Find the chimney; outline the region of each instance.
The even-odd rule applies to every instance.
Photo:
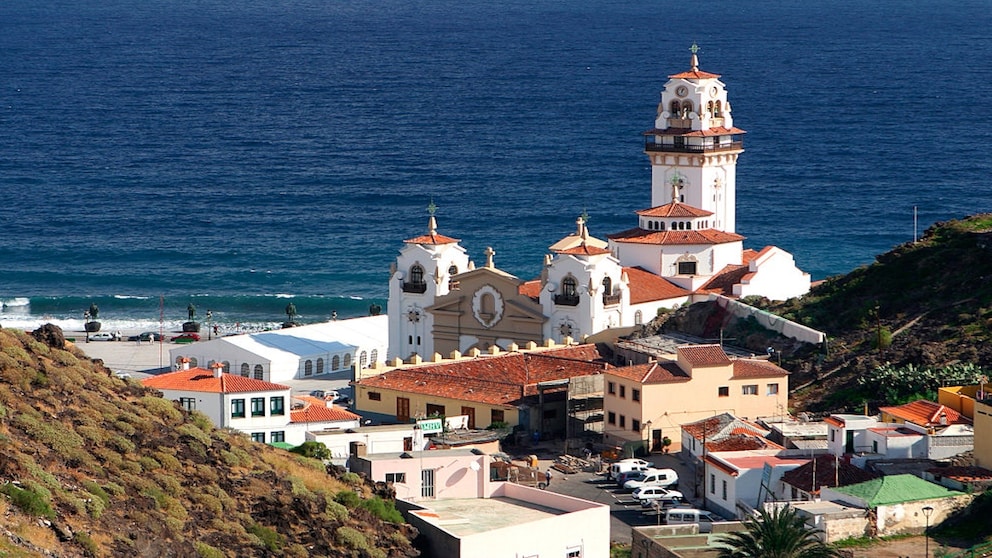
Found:
[[[180,362],[180,370],[189,370],[190,366],[190,359],[187,357],[181,357]]]
[[[353,441],[349,443],[350,447],[350,455],[357,457],[365,457],[367,454],[366,444],[361,442]]]
[[[223,363],[216,362],[212,365],[213,377],[220,378],[223,372],[223,367],[224,369]]]

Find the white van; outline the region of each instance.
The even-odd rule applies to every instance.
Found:
[[[665,513],[664,520],[664,524],[669,525],[692,524],[699,524],[699,533],[711,533],[713,523],[724,521],[709,511],[689,508],[672,508]]]
[[[614,463],[610,466],[607,472],[608,479],[617,479],[621,473],[629,471],[642,471],[652,468],[651,464],[642,460],[625,460],[620,462]]]
[[[666,487],[676,485],[678,481],[678,475],[673,469],[656,469],[654,470],[646,471],[644,479],[626,481],[624,485],[624,489],[632,490],[646,486],[653,486]]]

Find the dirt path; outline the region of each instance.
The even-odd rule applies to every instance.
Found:
[[[898,558],[909,557],[916,558],[923,557],[926,549],[926,539],[920,536],[881,542],[869,547],[852,549],[854,558]],[[943,545],[932,539],[929,542],[929,553],[932,558]],[[943,546],[950,553],[956,553],[967,549],[967,547],[960,548],[949,546]]]

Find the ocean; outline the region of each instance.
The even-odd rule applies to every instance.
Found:
[[[698,42],[701,69],[723,75],[738,126],[748,131],[738,167],[738,229],[751,249],[773,244],[788,250],[816,280],[847,272],[941,221],[992,209],[989,144],[992,59],[987,0],[840,0],[829,2],[715,0],[691,3],[633,0],[409,0],[73,1],[6,0],[0,7],[0,326],[32,328],[49,321],[77,331],[91,302],[98,304],[104,329],[178,328],[190,303],[222,325],[261,328],[278,325],[291,301],[303,322],[362,315],[374,304],[385,306],[389,268],[403,240],[426,232],[428,203],[434,201],[441,233],[459,238],[478,264],[492,245],[498,267],[526,279],[538,276],[546,247],[573,230],[576,217],[586,210],[592,235],[600,237],[635,226],[634,211],[650,206],[650,170],[641,133],[652,127],[659,93],[668,75],[688,69],[691,43]]]

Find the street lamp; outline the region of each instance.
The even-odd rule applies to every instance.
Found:
[[[926,519],[925,533],[925,558],[929,558],[929,534],[928,536],[930,518],[934,510],[934,508],[930,506],[926,506],[921,509]]]

